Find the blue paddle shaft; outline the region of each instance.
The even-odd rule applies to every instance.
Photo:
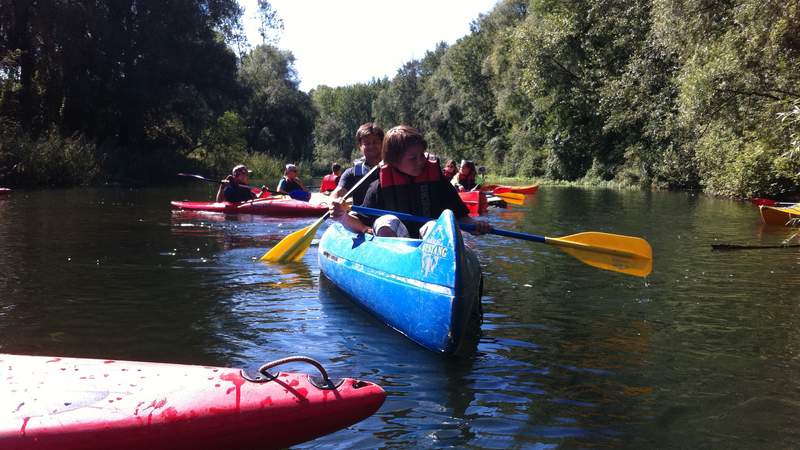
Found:
[[[374,216],[380,216],[390,214],[395,216],[399,219],[411,222],[418,222],[423,223],[433,219],[409,214],[353,205],[352,210],[365,215]],[[489,233],[497,235],[542,243],[546,243],[546,238],[543,236],[512,231],[494,228],[492,228]],[[475,231],[475,224],[462,223],[458,223],[459,227],[466,231]]]

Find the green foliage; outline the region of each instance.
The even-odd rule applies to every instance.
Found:
[[[102,169],[98,161],[103,160],[96,145],[84,137],[79,135],[64,138],[54,129],[35,140],[24,134],[15,134],[13,130],[5,129],[0,144],[0,184],[9,186],[42,185],[53,186],[86,185],[102,181]]]
[[[312,173],[315,175],[322,175],[330,173],[330,168],[333,163],[338,163],[344,167],[348,167],[351,162],[351,158],[344,158],[341,154],[338,148],[328,145],[323,144],[315,147],[312,169]]]
[[[252,171],[251,180],[259,180],[261,184],[265,185],[273,189],[277,187],[277,183],[283,175],[286,162],[284,160],[264,154],[251,153],[240,161],[247,166]],[[303,172],[303,168],[309,164],[298,163],[298,167],[302,176]],[[300,176],[304,179],[311,177],[304,177]]]
[[[34,143],[55,142],[54,129],[63,139],[87,147],[100,145],[106,150],[94,161],[110,175],[147,180],[162,172],[158,168],[172,169],[195,144],[208,124],[236,102],[240,91],[236,78],[236,57],[223,38],[233,41],[241,35],[239,21],[242,11],[236,0],[139,2],[124,0],[117,2],[19,2],[0,8],[0,115],[5,123],[14,123]],[[48,153],[57,161],[57,153]],[[21,159],[14,164],[28,164]]]
[[[242,161],[246,155],[247,142],[244,137],[245,133],[244,123],[237,113],[229,111],[218,118],[214,125],[205,130],[199,147],[192,152],[188,157],[200,161],[202,165],[216,173],[226,173],[234,166]]]
[[[605,0],[504,0],[472,24],[472,32],[450,47],[442,45],[421,61],[407,62],[378,94],[371,111],[386,125],[407,122],[423,130],[432,152],[443,158],[474,158],[500,176],[546,177],[553,179],[635,186],[696,189],[727,195],[786,194],[800,191],[800,94],[796,88],[800,83],[800,0],[765,3],[753,0],[639,0],[620,2]],[[318,136],[340,129],[325,120],[317,123]],[[333,139],[317,139],[324,149],[315,153],[330,158]]]
[[[106,178],[148,180],[168,176],[187,165],[226,174],[232,165],[244,161],[267,178],[278,178],[286,161],[301,162],[309,173],[325,173],[333,160],[346,164],[358,154],[354,135],[358,126],[371,120],[386,128],[402,123],[418,127],[428,139],[430,151],[445,159],[471,158],[501,177],[545,177],[554,181],[702,190],[735,196],[800,194],[800,0],[629,0],[503,0],[471,24],[471,32],[450,46],[440,42],[421,59],[403,64],[392,78],[334,88],[321,85],[307,94],[299,91],[293,55],[270,45],[283,24],[268,0],[258,0],[263,44],[251,49],[244,43],[240,7],[234,0],[140,2],[126,1],[86,5],[80,2],[18,2],[0,11],[0,181],[66,184],[100,182]]]
[[[373,104],[382,90],[386,89],[389,81],[383,80],[374,80],[369,83],[362,83],[344,87],[333,88],[325,86],[320,86],[310,92],[314,106],[318,112],[313,135],[315,147],[323,149],[326,158],[332,159],[331,149],[335,149],[338,154],[337,160],[341,159],[349,161],[352,153],[357,147],[355,137],[356,130],[361,124],[374,121],[374,115],[372,114]]]
[[[256,152],[266,153],[275,156],[283,156],[289,159],[311,159],[313,152],[313,144],[312,135],[315,117],[315,113],[309,96],[298,90],[298,81],[294,66],[294,58],[291,53],[268,45],[259,45],[243,58],[240,73],[241,82],[249,91],[248,100],[243,113],[248,128],[247,139],[250,147]]]
[[[745,0],[703,6],[704,13],[694,18],[684,18],[672,8],[666,14],[661,6],[660,16],[686,20],[682,28],[671,32],[682,34],[676,37],[667,30],[662,30],[666,45],[683,45],[680,51],[682,64],[677,81],[680,109],[677,120],[688,131],[689,140],[683,145],[694,147],[702,185],[710,192],[729,195],[780,194],[798,191],[798,158],[792,158],[797,127],[788,117],[800,98],[796,88],[800,83],[800,43],[797,32],[800,28],[800,2],[759,2]],[[710,18],[724,18],[709,26]]]

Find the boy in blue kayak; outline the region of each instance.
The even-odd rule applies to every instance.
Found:
[[[256,195],[248,185],[249,170],[245,165],[239,164],[232,169],[232,174],[222,180],[216,196],[216,201],[221,202],[225,201],[230,202],[241,202],[255,199]]]
[[[308,201],[311,195],[298,177],[298,168],[293,164],[287,164],[285,167],[285,172],[283,177],[279,182],[276,189],[277,193],[288,195],[295,199],[299,200]]]
[[[460,223],[470,223],[476,226],[475,234],[483,234],[491,231],[491,227],[486,221],[474,221],[468,214],[468,210],[461,200],[455,188],[442,174],[438,161],[431,161],[426,156],[427,143],[419,131],[409,126],[401,125],[390,129],[385,135],[382,146],[382,155],[384,163],[380,168],[378,178],[369,185],[362,206],[405,213],[424,217],[437,218],[446,209],[451,209]],[[332,213],[335,219],[340,221],[345,227],[356,233],[370,233],[378,236],[419,238],[425,234],[428,224],[422,225],[411,222],[403,222],[393,215],[381,216],[372,222],[370,218],[347,214],[341,203],[334,202]]]

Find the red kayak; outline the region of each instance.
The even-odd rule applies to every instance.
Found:
[[[470,216],[476,216],[486,214],[488,209],[488,204],[486,195],[479,191],[471,191],[467,192],[459,192],[459,195],[462,201],[468,208]]]
[[[0,195],[5,194],[9,194],[11,191],[11,189],[7,188],[0,188]]]
[[[215,212],[230,214],[256,214],[283,217],[319,216],[327,212],[329,208],[327,204],[312,203],[300,201],[285,197],[268,197],[239,203],[221,202],[203,202],[171,201],[172,208],[185,210]]]
[[[238,369],[156,363],[0,354],[0,448],[17,450],[40,449],[76,450],[111,449],[194,449],[285,448],[347,427],[373,414],[385,400],[385,392],[373,383],[346,378],[337,382],[329,379],[320,364],[303,356],[293,359],[315,364],[324,378],[319,380],[299,373],[268,373],[267,368],[293,360],[288,358],[263,366],[255,379]]]

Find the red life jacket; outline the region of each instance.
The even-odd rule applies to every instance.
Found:
[[[338,184],[338,176],[332,173],[323,177],[320,188],[320,192],[326,192],[334,190]]]
[[[433,218],[438,217],[445,208],[443,187],[453,189],[446,183],[440,182],[442,175],[438,162],[427,161],[422,173],[416,177],[411,177],[386,164],[380,168],[379,175],[381,194],[385,209]]]

